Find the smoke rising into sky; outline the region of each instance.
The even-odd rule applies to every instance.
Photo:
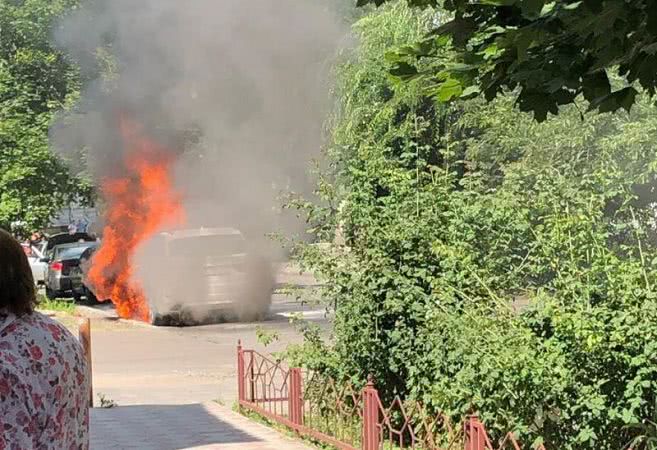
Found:
[[[229,215],[242,222],[272,207],[276,193],[271,184],[304,183],[309,160],[319,153],[323,120],[329,98],[327,82],[331,59],[344,32],[325,2],[318,0],[191,0],[113,0],[98,2],[67,19],[55,39],[80,62],[87,74],[98,66],[98,48],[106,48],[113,57],[107,65],[116,76],[115,81],[91,80],[80,103],[81,114],[52,129],[57,149],[68,151],[85,147],[89,154],[88,164],[95,177],[100,178],[120,169],[121,147],[116,124],[117,110],[126,111],[173,151],[182,153],[177,164],[177,185],[184,194],[192,221],[207,222],[228,220]]]
[[[188,226],[228,226],[238,228],[255,241],[278,228],[299,226],[275,214],[279,190],[288,186],[296,190],[307,190],[309,161],[320,153],[323,124],[330,102],[328,77],[332,59],[346,31],[330,9],[331,1],[313,0],[94,0],[65,20],[54,35],[57,43],[78,61],[87,80],[78,106],[51,128],[53,147],[74,163],[83,148],[87,167],[97,182],[121,175],[129,146],[124,146],[118,122],[126,115],[173,155],[174,183],[183,200]]]

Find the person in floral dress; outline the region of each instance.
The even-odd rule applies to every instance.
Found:
[[[76,450],[89,448],[89,374],[82,348],[76,338],[60,324],[33,310],[36,304],[35,285],[28,261],[19,243],[5,231],[0,230],[0,450]]]

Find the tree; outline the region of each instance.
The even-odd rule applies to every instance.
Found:
[[[327,170],[317,188],[321,202],[300,202],[314,231],[328,241],[339,222],[347,245],[299,245],[296,252],[324,283],[320,291],[330,308],[335,308],[333,336],[324,346],[318,333],[307,333],[309,340],[289,353],[293,359],[339,380],[363,381],[372,373],[385,403],[395,395],[418,400],[458,421],[474,410],[480,414],[495,440],[511,429],[528,442],[544,440],[547,449],[622,449],[635,435],[625,426],[653,416],[657,373],[657,291],[657,244],[651,193],[657,177],[657,158],[652,146],[657,136],[657,116],[650,101],[642,94],[631,113],[587,114],[583,123],[577,106],[565,106],[559,115],[541,124],[513,107],[514,97],[507,94],[487,103],[480,99],[441,105],[426,96],[428,79],[402,84],[391,82],[382,59],[387,50],[415,43],[433,22],[433,13],[410,10],[405,3],[397,1],[360,20],[355,27],[359,47],[335,70],[339,108],[332,123]]]
[[[391,73],[403,79],[424,77],[431,81],[429,88],[438,99],[445,101],[482,94],[489,100],[507,90],[518,90],[517,103],[523,111],[533,111],[536,120],[544,121],[548,113],[557,114],[560,105],[572,104],[580,94],[589,102],[589,108],[604,112],[630,108],[635,103],[638,84],[652,96],[657,85],[657,2],[653,0],[569,0],[556,2],[544,0],[489,0],[478,2],[459,0],[407,0],[409,4],[418,7],[439,7],[450,14],[450,19],[435,28],[422,40],[395,53],[392,58],[396,64]],[[390,0],[358,0],[358,5],[382,4]],[[447,52],[455,52],[456,58],[447,64],[442,57]]]
[[[73,200],[91,200],[91,189],[90,184],[78,177],[72,177],[64,163],[49,150],[48,138],[49,126],[55,113],[73,102],[80,90],[80,78],[77,68],[60,52],[50,45],[51,30],[58,18],[77,6],[77,0],[40,0],[14,1],[0,0],[0,227],[9,228],[12,223],[20,222],[25,232],[45,226],[61,207]]]

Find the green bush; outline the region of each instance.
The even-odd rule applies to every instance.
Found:
[[[653,416],[657,378],[654,350],[657,268],[655,213],[652,203],[657,182],[657,114],[648,99],[643,98],[631,114],[602,115],[582,114],[587,106],[581,102],[542,125],[514,109],[512,93],[489,104],[471,101],[455,106],[438,106],[422,95],[426,88],[413,83],[396,85],[386,75],[385,51],[414,42],[436,18],[436,14],[417,15],[398,2],[368,15],[354,26],[359,48],[345,55],[337,70],[337,93],[341,101],[331,124],[332,144],[327,150],[328,166],[317,189],[321,202],[296,201],[292,205],[305,210],[313,233],[328,240],[339,225],[345,242],[329,246],[294,245],[299,260],[326,282],[322,296],[335,311],[333,337],[325,343],[313,332],[303,346],[290,349],[293,361],[360,384],[372,373],[386,402],[396,394],[419,400],[460,420],[465,413],[479,412],[495,438],[515,430],[525,443],[542,440],[552,449],[620,449],[635,436],[627,426]]]
[[[429,325],[419,334],[417,358],[407,380],[412,396],[456,418],[475,411],[480,413],[485,423],[499,435],[506,431],[513,431],[533,442],[543,438],[550,448],[578,449],[585,448],[620,449],[631,440],[627,425],[639,422],[653,412],[657,364],[655,330],[657,303],[650,299],[638,307],[630,307],[621,312],[611,308],[579,305],[568,308],[544,297],[522,315],[494,315],[474,309],[467,314],[455,315],[451,312],[435,311]]]

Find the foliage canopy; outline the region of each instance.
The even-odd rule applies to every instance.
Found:
[[[560,105],[572,104],[580,94],[589,102],[590,108],[604,112],[630,108],[636,101],[638,84],[652,96],[657,86],[657,27],[656,2],[649,0],[577,0],[559,1],[535,0],[488,0],[481,2],[458,0],[406,0],[410,5],[418,7],[439,7],[450,14],[450,19],[434,28],[423,38],[393,54],[397,66],[391,72],[401,78],[425,77],[429,80],[427,88],[439,99],[446,101],[461,97],[469,97],[482,93],[488,101],[506,90],[519,90],[517,101],[523,111],[532,111],[539,121],[545,120],[548,113],[557,114]],[[374,3],[380,5],[389,0],[358,0],[359,5]],[[453,51],[456,57],[447,63],[441,56]],[[617,78],[623,82],[612,83]]]
[[[49,150],[48,139],[49,126],[55,113],[73,102],[81,88],[78,70],[59,52],[50,45],[51,29],[59,17],[76,6],[78,0],[32,0],[21,2],[0,0],[0,227],[7,228],[14,222],[21,222],[27,231],[45,226],[51,217],[66,204],[75,199],[90,199],[91,186],[80,178],[72,177],[65,165]]]

